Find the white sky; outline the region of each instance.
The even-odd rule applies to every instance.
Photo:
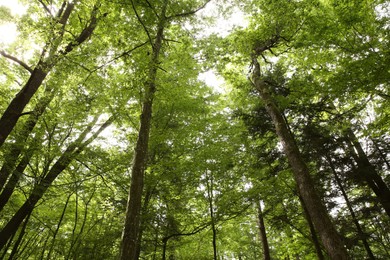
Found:
[[[17,35],[17,28],[15,24],[11,23],[0,23],[0,44],[8,44],[12,43],[15,39]],[[25,13],[26,12],[26,8],[16,0],[0,0],[0,6],[4,6],[8,7],[11,11],[12,15],[21,15]]]

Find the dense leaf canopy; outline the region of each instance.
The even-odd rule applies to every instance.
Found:
[[[20,14],[6,6],[0,6],[0,29],[16,26],[16,38],[0,33],[0,259],[317,259],[390,259],[390,87],[390,4],[381,0],[277,0],[195,0],[136,0],[120,1],[86,0],[63,1],[55,0],[19,1]],[[220,80],[209,84],[210,79],[201,80],[210,75]]]

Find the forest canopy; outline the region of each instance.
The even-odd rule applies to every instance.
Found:
[[[390,3],[383,0],[121,0],[13,0],[19,11],[10,8],[9,2],[0,1],[0,64],[0,259],[241,259],[390,259]]]

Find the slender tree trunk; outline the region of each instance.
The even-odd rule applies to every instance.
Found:
[[[63,209],[59,220],[55,231],[54,232],[52,240],[48,254],[46,258],[48,260],[52,259],[51,258],[51,255],[53,251],[56,240],[56,237],[58,233],[62,222],[64,218],[67,207],[70,199],[73,194],[72,192],[67,198]]]
[[[43,178],[41,182],[36,185],[33,189],[30,195],[25,202],[3,228],[0,232],[0,249],[2,249],[9,239],[18,229],[18,228],[23,221],[32,211],[37,203],[43,196],[52,183],[64,169],[66,169],[75,157],[82,152],[85,147],[89,144],[107,127],[111,124],[113,118],[111,118],[104,123],[89,139],[84,142],[82,142],[85,138],[90,132],[95,123],[98,118],[96,118],[84,131],[75,142],[70,145],[67,149],[52,167],[47,175]]]
[[[17,254],[19,246],[20,245],[23,238],[26,232],[25,232],[29,219],[31,215],[31,212],[26,218],[17,240],[14,245],[10,255],[9,258],[9,260],[10,260],[14,259],[15,255],[17,259]]]
[[[259,92],[262,99],[265,104],[265,108],[271,117],[277,134],[283,145],[283,148],[293,172],[295,180],[297,184],[299,193],[306,205],[314,225],[329,256],[333,259],[341,259],[339,260],[349,259],[348,255],[343,242],[340,236],[337,232],[330,218],[326,209],[316,191],[310,176],[309,170],[302,158],[299,150],[292,135],[289,131],[286,123],[276,104],[270,94],[267,83],[261,79],[260,65],[256,57],[262,53],[255,53],[252,58],[254,68],[253,73],[253,82],[254,86]],[[263,48],[255,48],[258,49],[268,49],[264,46],[260,46]]]
[[[144,178],[144,173],[147,163],[147,156],[152,114],[152,108],[154,96],[156,89],[157,72],[160,52],[163,40],[163,34],[165,26],[166,12],[168,1],[165,0],[159,19],[156,38],[153,47],[153,52],[149,70],[148,80],[145,89],[145,95],[142,107],[142,111],[140,119],[140,128],[134,154],[131,176],[131,183],[126,211],[126,214],[121,246],[120,251],[120,260],[138,260],[137,249],[140,225],[140,216]]]
[[[34,95],[40,86],[47,75],[48,72],[45,71],[40,68],[40,63],[38,63],[37,68],[35,68],[30,77],[30,78],[20,92],[16,95],[7,108],[0,119],[0,148],[8,136],[15,126],[25,107],[28,103],[33,95]]]
[[[217,232],[215,224],[214,208],[213,199],[214,201],[213,194],[213,186],[214,188],[213,178],[212,174],[209,176],[207,176],[207,190],[209,206],[211,223],[212,233],[213,257],[214,260],[216,260],[218,259],[217,252]]]
[[[14,168],[19,156],[23,150],[25,146],[27,140],[37,123],[39,118],[44,112],[51,101],[54,97],[54,92],[51,88],[47,88],[45,92],[45,96],[39,100],[37,104],[27,120],[24,124],[22,128],[21,133],[16,140],[16,141],[12,146],[10,150],[5,157],[5,161],[2,166],[0,170],[0,190],[3,188],[8,178],[11,174]]]
[[[261,206],[261,202],[260,200],[256,203],[258,214],[258,219],[259,233],[262,244],[263,252],[263,259],[265,260],[269,260],[271,259],[270,254],[270,252],[267,238],[265,226],[264,221],[263,214]]]
[[[372,190],[373,190],[388,216],[390,217],[390,190],[379,174],[369,160],[360,143],[351,129],[348,129],[346,136],[350,147],[350,151],[355,160],[356,161],[359,173],[361,176],[367,183]]]
[[[350,201],[345,190],[341,180],[336,171],[336,169],[334,165],[333,164],[332,160],[329,155],[326,155],[328,163],[329,163],[330,167],[335,178],[336,182],[339,187],[340,191],[341,191],[345,201],[348,209],[350,213],[354,224],[357,230],[357,232],[363,244],[368,256],[368,259],[374,260],[376,259],[373,254],[366,239],[366,235],[359,223],[359,222],[353,209]]]
[[[383,161],[386,165],[388,170],[390,170],[390,163],[387,159],[386,154],[382,151],[377,142],[374,138],[371,138],[371,140],[380,157],[381,157]]]
[[[65,30],[65,26],[74,8],[74,3],[68,3],[63,13],[59,14],[61,17],[55,21],[62,25],[62,27],[58,33],[54,37],[46,46],[42,52],[41,56],[34,70],[32,70],[29,80],[14,98],[8,106],[0,119],[0,148],[15,126],[24,109],[32,97],[37,91],[55,63],[56,57],[55,53],[62,41]],[[49,56],[46,60],[49,62],[44,61],[45,52],[49,52]]]
[[[324,260],[325,259],[323,254],[322,251],[321,245],[318,239],[317,232],[316,232],[311,218],[307,208],[301,196],[298,194],[299,199],[301,203],[302,208],[303,208],[304,215],[308,223],[311,235],[311,239],[314,245],[318,259],[320,260]]]

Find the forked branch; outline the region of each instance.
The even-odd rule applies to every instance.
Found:
[[[0,54],[6,58],[11,60],[17,63],[27,70],[31,73],[33,72],[33,69],[24,62],[13,56],[8,54],[3,51],[0,51]]]

